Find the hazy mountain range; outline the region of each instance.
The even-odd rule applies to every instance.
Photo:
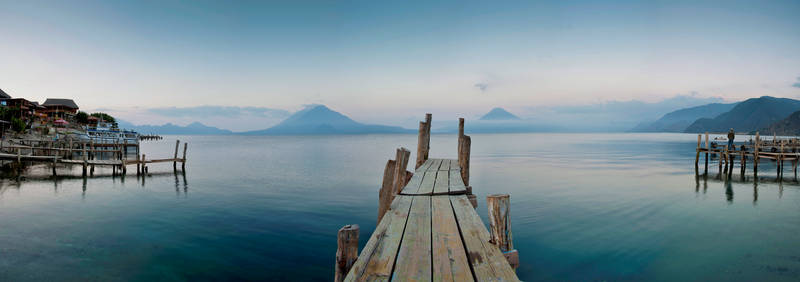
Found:
[[[232,134],[233,132],[229,130],[208,126],[198,122],[191,123],[185,126],[181,126],[170,123],[167,123],[163,125],[135,125],[129,122],[121,120],[118,120],[118,126],[124,129],[135,130],[141,134],[188,135],[217,135]]]
[[[523,118],[500,107],[493,108],[478,119],[470,121],[465,129],[469,133],[512,133],[535,132],[621,132],[625,131],[642,132],[722,132],[732,128],[739,132],[752,132],[760,130],[766,133],[776,132],[780,134],[800,131],[800,114],[792,115],[800,110],[800,101],[792,99],[765,96],[734,103],[719,103],[715,102],[673,109],[651,121],[639,122],[634,126],[622,129],[620,124],[629,124],[625,122],[612,122],[614,125],[602,125],[609,119],[627,120],[642,113],[639,109],[634,113],[626,112],[626,109],[639,107],[653,110],[662,109],[665,105],[692,104],[705,100],[684,97],[661,103],[650,104],[638,102],[605,104],[599,108],[588,106],[581,109],[573,108],[569,111],[561,110],[557,116],[573,111],[572,118],[583,117],[582,126],[570,126],[570,121],[553,121],[553,117],[540,118],[542,112],[533,117]],[[292,114],[276,125],[265,129],[245,132],[234,132],[196,122],[183,126],[168,123],[163,125],[136,125],[120,120],[120,127],[135,130],[141,133],[170,134],[187,135],[191,134],[206,135],[231,134],[256,135],[305,135],[342,134],[395,133],[413,133],[418,130],[401,127],[360,123],[323,105],[313,105]],[[439,133],[452,133],[458,129],[453,125],[446,125],[442,127],[435,127],[433,131]]]
[[[645,122],[638,125],[631,130],[634,132],[683,132],[698,119],[705,118],[713,118],[732,109],[732,108],[739,103],[720,104],[722,103],[712,103],[710,104],[687,108],[674,111],[666,114],[654,122]]]
[[[378,125],[363,124],[355,121],[323,105],[317,105],[308,107],[295,113],[282,122],[270,128],[262,130],[244,132],[240,134],[251,135],[294,135],[317,134],[354,134],[377,133],[407,133],[416,132],[415,130],[407,129],[401,127]]]
[[[697,120],[685,129],[684,132],[696,133],[708,131],[715,132],[722,132],[733,128],[737,131],[742,132],[752,132],[760,129],[769,127],[773,124],[786,118],[793,113],[800,110],[800,101],[786,98],[778,98],[767,96],[756,98],[752,98],[739,103],[734,108],[715,117],[711,118],[701,118]]]

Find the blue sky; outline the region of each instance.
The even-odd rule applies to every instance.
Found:
[[[39,100],[49,97],[72,97],[85,109],[120,109],[121,113],[146,112],[152,108],[212,106],[273,108],[293,111],[312,103],[324,104],[365,121],[381,121],[420,116],[428,110],[449,116],[472,115],[500,106],[521,111],[534,107],[590,104],[616,100],[658,101],[680,94],[694,93],[702,97],[720,97],[731,101],[763,95],[800,97],[800,87],[794,87],[800,74],[800,1],[460,1],[448,2],[414,1],[22,1],[0,0],[0,63],[0,87],[15,96]],[[148,119],[143,113],[131,118]]]

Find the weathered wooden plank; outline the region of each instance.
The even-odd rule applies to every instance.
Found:
[[[466,188],[464,184],[461,176],[460,169],[452,170],[452,168],[449,172],[449,192],[453,193],[454,192],[466,192]]]
[[[425,170],[423,179],[421,184],[416,192],[416,194],[428,194],[433,193],[434,189],[437,172],[438,171],[426,171]]]
[[[429,281],[431,277],[432,264],[431,259],[431,249],[432,245],[431,240],[431,197],[425,196],[414,197],[411,209],[409,213],[405,230],[397,257],[393,279],[405,281]]]
[[[432,165],[425,170],[426,171],[437,171],[441,165],[443,159],[431,159],[434,161],[430,164]]]
[[[442,170],[447,171],[445,170],[449,170],[451,161],[450,159],[443,159],[441,164],[439,168],[440,172]]]
[[[432,196],[432,247],[433,281],[473,281],[467,258],[466,252],[464,248],[450,201],[448,196]]]
[[[437,175],[434,185],[433,192],[437,194],[445,194],[449,192],[449,168],[448,166],[448,170],[440,170],[436,173]],[[444,162],[449,163],[449,160],[444,160],[443,164]]]
[[[345,279],[345,281],[388,281],[390,277],[404,231],[410,208],[414,197],[398,195],[393,202],[389,210],[378,225]]]
[[[489,242],[490,236],[484,225],[470,203],[466,195],[457,195],[455,196],[449,196],[464,243],[468,257],[468,261],[472,267],[473,273],[475,277],[478,281],[520,281],[503,255],[497,247]]]

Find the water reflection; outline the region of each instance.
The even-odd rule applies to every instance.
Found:
[[[725,189],[726,199],[729,204],[732,204],[734,196],[734,194],[732,186],[732,181],[729,179],[728,178],[725,182]]]
[[[757,205],[758,195],[758,182],[756,181],[754,181],[753,186],[753,202],[752,202],[755,207]]]

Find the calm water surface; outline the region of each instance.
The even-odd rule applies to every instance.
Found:
[[[232,136],[169,136],[164,141],[144,143],[143,150],[150,158],[171,156],[175,138],[190,142],[186,176],[171,174],[171,164],[152,164],[153,176],[139,181],[133,173],[125,179],[110,177],[110,170],[98,170],[94,179],[67,178],[47,179],[48,168],[33,168],[31,173],[44,175],[19,182],[7,180],[0,182],[0,280],[206,280],[328,280],[332,279],[337,230],[344,224],[360,224],[362,248],[375,227],[378,192],[384,165],[398,147],[416,148],[416,135],[364,135],[352,136],[256,137]],[[693,165],[696,136],[679,134],[473,134],[471,181],[479,200],[478,212],[486,222],[485,195],[492,193],[511,193],[514,243],[521,255],[521,280],[800,280],[800,186],[793,181],[774,182],[774,165],[762,162],[762,181],[740,181],[737,167],[732,181],[717,180],[715,165],[707,178],[695,178]],[[455,135],[433,135],[432,157],[455,158],[456,144]],[[71,174],[81,175],[78,167]]]

